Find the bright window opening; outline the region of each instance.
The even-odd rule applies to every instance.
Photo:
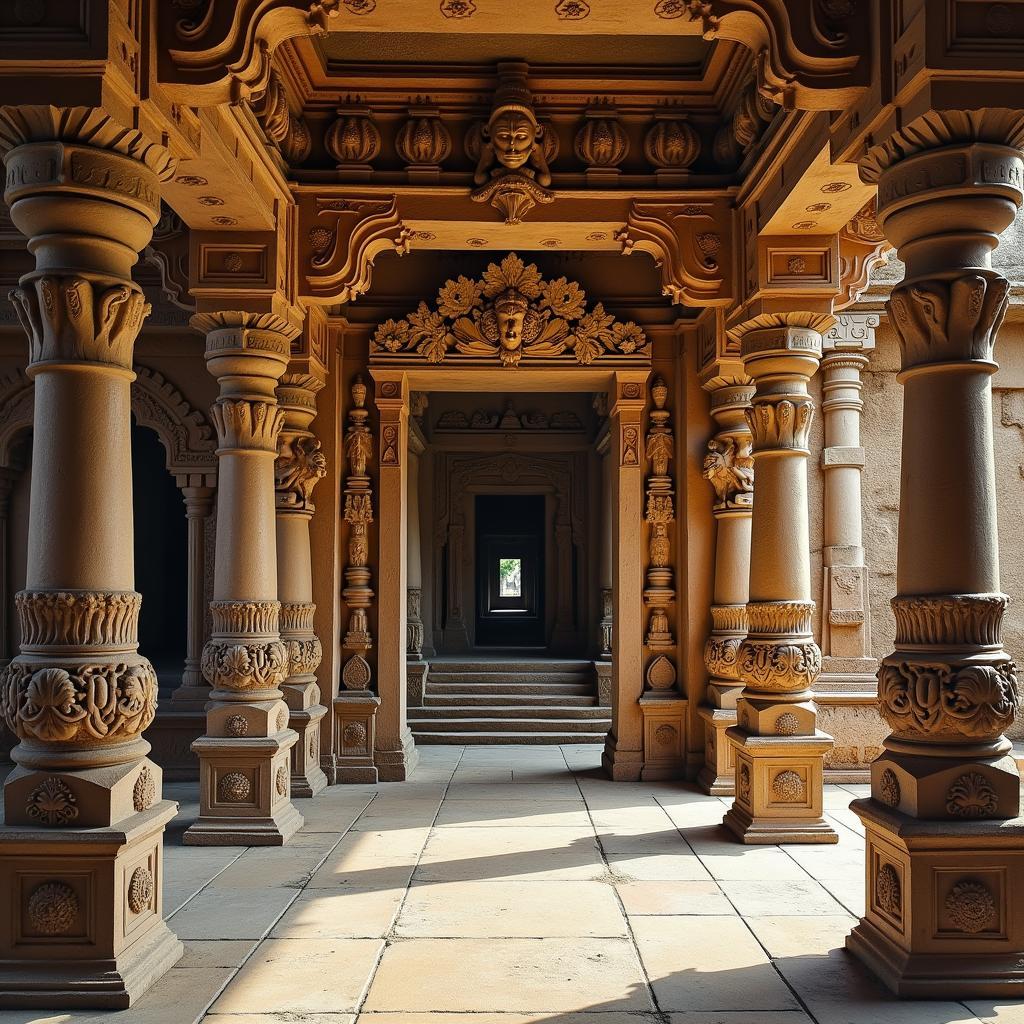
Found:
[[[503,598],[517,598],[522,596],[522,573],[521,558],[499,558],[499,596]]]

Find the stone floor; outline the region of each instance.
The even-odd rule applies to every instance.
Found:
[[[598,747],[427,747],[411,783],[337,787],[299,807],[307,818],[304,830],[284,849],[183,848],[180,836],[197,811],[194,784],[166,787],[182,808],[168,837],[165,902],[172,929],[186,942],[185,958],[134,1009],[115,1014],[0,1012],[0,1024],[80,1024],[104,1021],[132,1024],[353,1024],[572,1024],[1024,1024],[1024,1003],[901,1002],[888,997],[841,948],[863,902],[863,842],[859,822],[846,805],[867,787],[828,787],[825,805],[841,837],[838,846],[744,848],[728,840],[719,824],[727,804],[680,784],[632,785],[608,782],[597,770]]]

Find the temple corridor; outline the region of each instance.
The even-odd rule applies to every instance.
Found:
[[[895,1000],[841,947],[863,909],[864,827],[846,805],[867,786],[826,786],[826,815],[840,837],[836,846],[744,847],[730,840],[720,821],[731,800],[706,796],[691,785],[612,783],[599,773],[599,746],[424,747],[414,778],[402,785],[331,787],[315,801],[302,801],[305,826],[286,848],[182,848],[181,832],[199,813],[194,784],[169,784],[168,795],[182,806],[167,832],[165,898],[168,923],[185,944],[185,956],[130,1010],[118,1012],[0,1012],[0,1024],[179,1024],[199,1019],[213,1024],[371,1024],[506,1024],[656,1024],[983,1024],[1024,1022],[1024,1005]]]

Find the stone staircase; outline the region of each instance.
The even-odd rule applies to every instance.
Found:
[[[450,658],[432,660],[424,683],[423,706],[408,708],[409,725],[418,744],[540,744],[603,743],[611,724],[610,708],[599,706],[594,663],[586,660],[472,657],[458,660]]]

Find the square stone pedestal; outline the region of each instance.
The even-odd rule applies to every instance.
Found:
[[[240,737],[202,736],[194,742],[193,749],[200,758],[200,818],[184,833],[183,842],[188,845],[283,845],[303,825],[303,819],[290,800],[290,751],[298,739],[298,734],[289,728],[270,736]]]
[[[751,735],[739,726],[728,729],[726,735],[735,747],[735,801],[722,822],[745,844],[810,843],[837,843],[838,835],[823,818],[823,755],[832,746],[832,738],[819,730],[810,736]]]
[[[1024,991],[1024,820],[918,820],[888,808],[869,798],[851,803],[866,828],[866,915],[847,938],[847,948],[897,995],[912,998],[961,999],[976,998],[1019,999]]]
[[[319,689],[315,682],[298,685],[283,684],[282,690],[289,712],[288,726],[298,734],[298,740],[291,749],[290,761],[291,773],[291,794],[293,798],[311,798],[327,788],[327,778],[320,765],[320,740],[321,722],[327,712],[327,708],[319,704]]]
[[[406,666],[407,688],[407,707],[422,707],[426,681],[429,669],[429,663],[422,660],[408,660]]]
[[[375,717],[381,702],[379,698],[367,691],[350,691],[338,695],[333,702],[333,709],[336,721],[336,778],[338,783],[378,783],[378,771],[374,761]]]
[[[665,693],[646,693],[638,700],[643,717],[644,745],[644,763],[640,780],[649,781],[685,778],[686,768],[685,716],[688,700],[676,691]]]
[[[705,763],[698,775],[697,782],[706,793],[715,796],[733,796],[735,791],[735,762],[733,745],[726,735],[728,729],[736,726],[737,714],[734,708],[716,708],[709,705],[701,705],[697,712],[705,722]]]
[[[72,1008],[126,1009],[182,957],[183,947],[163,920],[163,829],[177,811],[177,803],[164,800],[109,827],[80,829],[7,825],[0,836],[0,971],[0,1007],[56,1010]]]

